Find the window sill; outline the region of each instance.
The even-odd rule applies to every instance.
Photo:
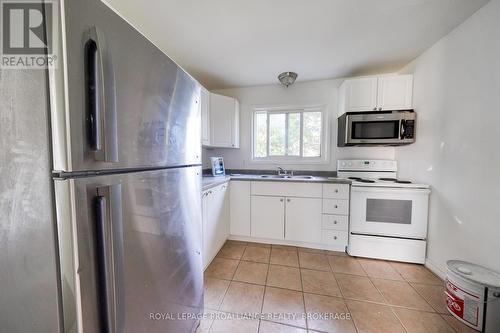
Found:
[[[271,164],[294,165],[325,165],[330,163],[329,159],[328,158],[306,159],[288,159],[270,158],[260,159],[256,158],[252,158],[250,163],[259,164]]]

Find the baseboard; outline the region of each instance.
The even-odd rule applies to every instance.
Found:
[[[240,236],[230,235],[228,239],[231,240],[241,241],[248,242],[252,242],[268,244],[284,245],[309,248],[315,249],[332,251],[339,252],[345,252],[345,246],[335,246],[324,244],[310,243],[294,241],[284,240],[279,240],[263,238],[259,238],[246,236]]]
[[[446,276],[446,272],[440,269],[438,265],[428,258],[427,257],[424,265],[427,268],[432,272],[438,276],[442,279],[445,280]]]

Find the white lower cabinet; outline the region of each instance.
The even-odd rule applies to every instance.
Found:
[[[244,236],[249,237],[251,234],[251,210],[250,189],[251,181],[231,181],[230,190],[230,234],[236,236]]]
[[[268,196],[259,196],[251,195],[251,236],[254,237],[283,240],[284,238],[284,226],[285,222],[284,209],[284,197]]]
[[[228,237],[229,233],[229,208],[227,191],[229,183],[225,183],[202,192],[202,206],[203,212],[202,216],[203,224],[203,264],[205,269],[213,259]]]
[[[289,182],[237,181],[232,180],[230,192],[230,236],[236,239],[244,240],[267,241],[278,240],[280,244],[285,244],[328,249],[342,252],[347,244],[348,235],[350,184],[330,184]]]
[[[346,231],[332,230],[323,230],[322,233],[322,243],[325,244],[335,246],[341,248],[339,247],[344,247],[347,245],[348,241],[348,232]]]
[[[285,216],[286,220],[285,229],[285,240],[314,243],[321,243],[321,238],[322,200],[318,198],[304,198],[296,197],[290,198],[286,197],[286,211]]]

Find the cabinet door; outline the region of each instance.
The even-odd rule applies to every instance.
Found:
[[[207,266],[216,255],[219,249],[221,248],[228,236],[229,230],[229,212],[226,194],[227,190],[227,184],[223,184],[205,192],[208,194],[203,199],[203,203],[205,219],[204,220],[203,238],[204,242],[203,246],[204,250],[204,262]]]
[[[322,215],[322,199],[316,198],[297,198],[286,198],[286,212],[285,235],[287,240],[315,243],[321,243]]]
[[[413,79],[413,75],[397,75],[395,76],[380,77],[378,80],[378,95],[377,102],[379,110],[403,110],[412,108],[412,99]]]
[[[208,266],[209,240],[208,217],[209,212],[208,211],[209,191],[204,191],[202,194],[202,242],[203,244],[202,249],[203,249],[202,253],[202,257],[203,267],[205,268]]]
[[[376,77],[372,78],[363,78],[348,80],[343,84],[345,84],[346,102],[345,100],[346,108],[346,112],[359,111],[371,111],[376,109],[377,105],[377,78]]]
[[[239,144],[238,140],[239,132],[235,126],[239,126],[239,108],[235,99],[233,98],[211,93],[210,94],[210,122],[211,126],[210,130],[211,138],[211,146],[220,147],[238,148]]]
[[[230,197],[229,201],[230,205],[230,235],[243,236],[250,236],[250,217],[251,213],[250,198],[250,188],[251,182],[247,181],[231,181],[230,186]]]
[[[214,257],[223,245],[228,237],[229,233],[229,206],[228,187],[228,183],[217,186],[213,189],[213,204],[216,210],[217,208],[216,215],[215,236],[215,242],[212,251]]]
[[[251,236],[272,239],[284,239],[284,197],[262,196],[251,196]]]
[[[200,106],[201,110],[202,128],[202,145],[210,145],[210,114],[209,110],[210,106],[210,95],[209,91],[202,87],[201,91]]]

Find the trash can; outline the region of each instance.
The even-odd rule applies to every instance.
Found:
[[[485,333],[500,333],[500,273],[491,270],[475,264],[457,260],[451,260],[447,262],[446,288],[445,292],[447,307],[450,313],[462,322],[472,328]]]

